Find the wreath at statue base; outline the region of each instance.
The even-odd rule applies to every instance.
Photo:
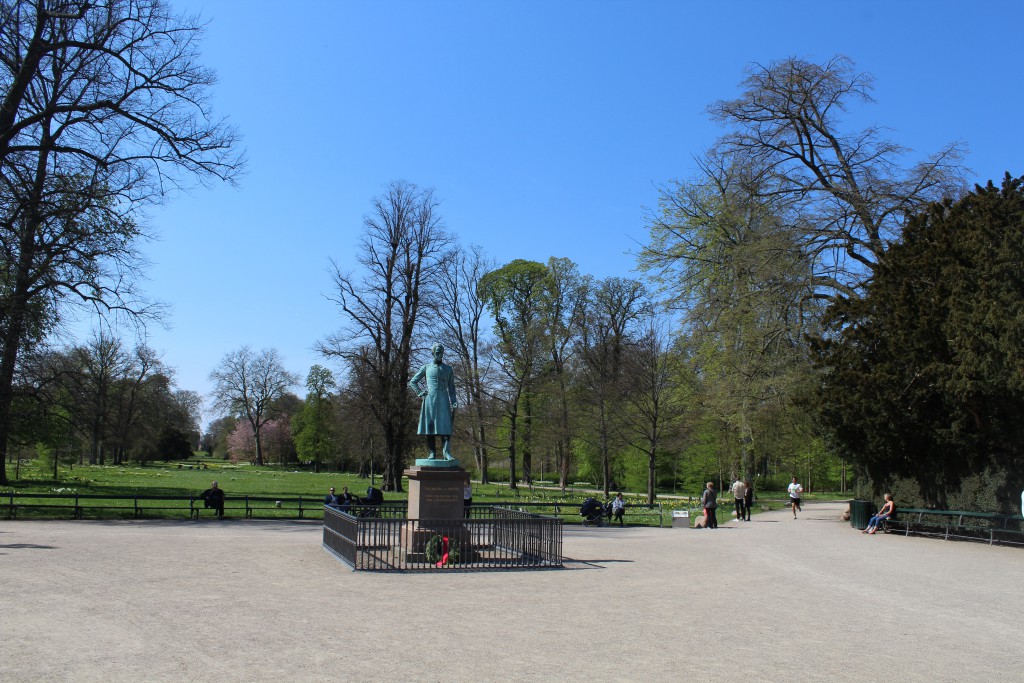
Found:
[[[437,567],[457,564],[459,560],[459,543],[458,539],[448,537],[436,534],[427,541],[424,551],[425,557],[428,563],[433,564]]]

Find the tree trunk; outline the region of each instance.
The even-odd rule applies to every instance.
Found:
[[[560,393],[561,415],[560,433],[556,451],[558,461],[559,485],[563,492],[568,484],[568,476],[571,465],[571,444],[569,420],[569,410],[564,377],[560,375]]]
[[[263,466],[264,464],[261,433],[259,427],[254,427],[255,455],[255,466]]]
[[[524,416],[523,439],[522,467],[523,473],[523,482],[529,486],[533,482],[532,463],[532,407],[531,394],[527,391],[524,396]]]
[[[510,417],[509,442],[509,485],[510,489],[517,489],[516,462],[517,417],[515,412]]]
[[[656,496],[656,466],[657,440],[652,440],[650,444],[650,450],[648,454],[648,471],[647,494],[647,500],[648,504],[654,504]]]
[[[481,484],[489,484],[488,469],[489,465],[488,458],[485,424],[483,409],[480,393],[477,391],[474,397],[474,402],[477,424],[476,428],[478,432],[477,437],[477,444],[475,450],[477,465],[481,479]]]

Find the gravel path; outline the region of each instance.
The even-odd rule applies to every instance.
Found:
[[[864,536],[839,519],[845,503],[808,505],[797,521],[786,511],[759,514],[749,523],[730,522],[717,530],[566,527],[564,570],[478,573],[394,574],[354,573],[320,548],[320,523],[229,520],[96,522],[3,521],[0,526],[0,680],[5,681],[384,681],[673,681],[713,677],[763,681],[917,681],[1016,680],[1024,669],[1021,642],[1024,593],[1020,588],[1022,549],[891,535]]]

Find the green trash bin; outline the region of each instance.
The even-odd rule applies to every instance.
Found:
[[[854,500],[849,501],[850,522],[852,527],[861,530],[866,528],[871,517],[873,509],[870,501]]]

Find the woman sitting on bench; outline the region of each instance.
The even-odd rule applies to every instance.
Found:
[[[861,533],[875,534],[878,528],[884,520],[888,519],[893,514],[895,506],[891,494],[887,493],[884,496],[886,502],[878,513],[870,519],[867,528]]]

